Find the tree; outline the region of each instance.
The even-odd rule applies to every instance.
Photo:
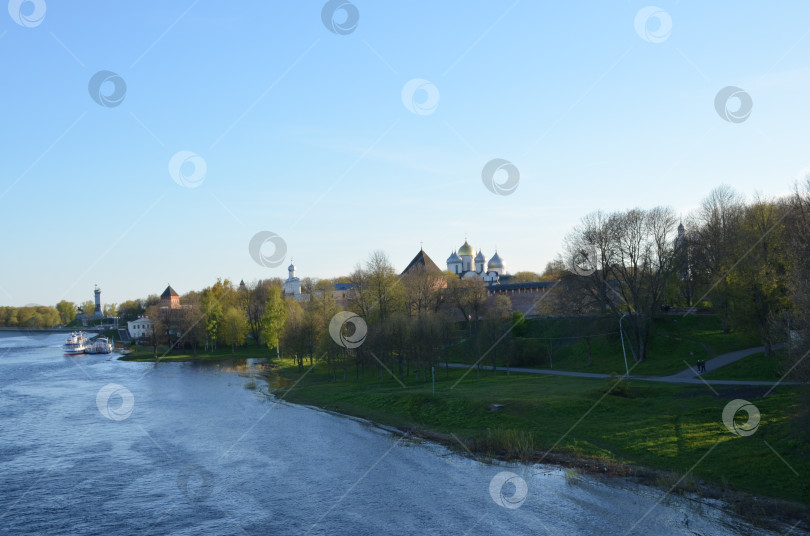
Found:
[[[792,376],[798,380],[807,381],[810,377],[810,361],[804,357],[810,349],[810,177],[801,185],[796,185],[794,193],[789,200],[790,206],[785,222],[790,264],[790,269],[787,292],[791,303],[791,309],[786,313],[785,331],[787,335],[787,345],[788,357],[785,370],[792,370]]]
[[[163,335],[166,331],[166,328],[161,319],[159,313],[159,306],[157,304],[146,307],[146,316],[153,322],[150,330],[146,332],[146,339],[148,343],[153,349],[153,357],[157,362],[158,356],[158,346],[161,344]]]
[[[184,298],[185,306],[180,312],[180,319],[178,327],[181,333],[178,342],[191,347],[194,357],[197,357],[197,350],[199,345],[206,340],[206,316],[202,306],[201,297],[195,293]]]
[[[429,271],[422,266],[418,266],[402,277],[402,283],[405,294],[406,303],[406,307],[410,313],[419,316],[431,311],[436,311],[441,303],[441,295],[440,290],[446,286],[446,282],[441,272]]]
[[[238,298],[243,304],[250,333],[256,344],[260,346],[263,326],[263,316],[265,312],[265,307],[270,295],[271,289],[275,289],[280,297],[280,288],[274,286],[268,281],[258,281],[240,288],[238,292]]]
[[[273,286],[268,288],[268,296],[264,308],[264,313],[261,319],[261,335],[264,343],[269,349],[278,348],[287,316],[287,308],[285,307],[280,288]]]
[[[113,317],[117,316],[117,304],[113,303],[103,304],[102,312],[103,316],[108,317]]]
[[[60,317],[60,321],[62,325],[67,325],[71,323],[75,318],[77,314],[77,310],[74,303],[63,300],[55,305]]]
[[[535,272],[527,271],[520,271],[512,275],[509,282],[511,283],[515,283],[536,282],[541,281],[540,275]],[[548,272],[548,268],[547,266],[546,272]]]
[[[127,300],[118,305],[118,314],[120,317],[122,322],[126,322],[134,320],[143,315],[145,311],[142,300]]]
[[[738,259],[729,274],[728,279],[733,300],[732,321],[740,328],[751,326],[757,330],[763,342],[765,356],[770,358],[777,336],[776,325],[789,306],[788,295],[788,254],[784,220],[787,208],[784,204],[757,199],[744,212],[740,236],[735,253]]]
[[[222,319],[222,333],[225,344],[230,345],[234,354],[236,345],[244,345],[248,329],[244,314],[235,307],[231,306],[225,312]]]
[[[497,295],[488,306],[482,320],[480,329],[477,335],[477,343],[480,348],[484,348],[484,351],[489,353],[494,375],[497,375],[497,363],[499,355],[503,354],[502,349],[508,344],[507,340],[511,334],[511,330],[508,321],[512,310],[511,301],[506,295]]]
[[[468,339],[475,344],[475,357],[478,364],[477,375],[480,379],[480,358],[482,354],[481,339],[479,333],[481,315],[487,298],[486,284],[480,279],[460,279],[456,278],[448,280],[449,284],[447,290],[449,300],[463,316],[467,323]]]
[[[727,276],[738,259],[736,252],[740,238],[741,228],[744,211],[744,204],[740,196],[732,189],[725,185],[715,189],[703,201],[694,222],[690,236],[690,249],[693,260],[693,274],[701,289],[697,303],[707,298],[720,319],[725,333],[731,329],[732,300],[731,290]]]
[[[94,303],[91,299],[83,302],[79,307],[79,312],[83,313],[87,319],[92,318],[94,311]]]
[[[216,344],[221,336],[221,327],[223,315],[222,306],[211,288],[206,288],[201,294],[200,301],[202,313],[205,317],[206,348],[210,345],[212,350],[216,350]]]
[[[588,215],[566,240],[565,258],[571,271],[580,277],[579,286],[603,311],[610,310],[618,317],[626,313],[631,334],[631,347],[636,362],[646,360],[653,316],[659,311],[673,271],[673,257],[675,217],[669,208],[657,207],[649,210],[636,209],[605,215],[599,212]]]
[[[306,331],[305,313],[304,309],[299,302],[294,299],[287,298],[283,300],[286,313],[286,321],[282,333],[280,345],[284,352],[289,356],[293,356],[298,366],[299,370],[303,370],[303,360],[308,348],[305,329]]]

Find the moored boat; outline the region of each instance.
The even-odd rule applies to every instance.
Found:
[[[65,354],[72,355],[81,354],[85,353],[87,341],[86,335],[82,332],[74,332],[65,340],[64,349]]]
[[[105,337],[100,337],[96,339],[87,343],[85,348],[85,352],[89,354],[110,354],[114,347],[113,343],[109,339]]]

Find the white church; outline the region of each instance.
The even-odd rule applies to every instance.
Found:
[[[289,276],[284,282],[284,294],[291,297],[299,302],[304,300],[304,297],[301,293],[301,283],[300,278],[296,277],[296,270],[291,258],[291,263],[288,267]]]
[[[451,272],[457,274],[463,279],[479,279],[491,285],[497,283],[505,273],[504,265],[502,260],[496,251],[492,258],[487,262],[486,258],[480,248],[476,255],[473,247],[465,240],[464,244],[457,251],[453,251],[447,261],[447,269]]]

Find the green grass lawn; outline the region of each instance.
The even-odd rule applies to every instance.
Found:
[[[684,474],[703,456],[707,456],[694,468],[694,476],[717,485],[728,484],[732,489],[805,503],[810,502],[810,445],[807,441],[807,427],[798,423],[801,387],[781,387],[762,399],[765,389],[720,388],[718,398],[704,386],[684,386],[630,382],[630,397],[605,395],[607,381],[552,376],[485,374],[478,380],[474,371],[453,388],[463,371],[451,370],[447,379],[444,369],[437,369],[436,395],[431,394],[431,384],[405,379],[406,389],[388,375],[383,382],[377,379],[354,379],[354,369],[348,372],[348,381],[330,382],[321,364],[304,375],[289,361],[282,360],[279,372],[290,381],[300,381],[287,391],[277,393],[289,401],[310,404],[403,428],[416,427],[475,441],[489,434],[523,438],[538,452],[553,448],[554,452],[639,465]],[[756,433],[748,438],[731,434],[722,422],[722,412],[727,402],[742,397],[757,405],[763,417]],[[490,411],[491,403],[505,406],[499,411]],[[780,454],[775,455],[765,441]]]
[[[777,381],[781,379],[784,372],[782,363],[786,360],[786,351],[782,350],[776,350],[771,357],[766,358],[763,352],[751,355],[717,370],[708,372],[702,376],[707,379],[738,380],[750,380]]]
[[[161,361],[180,361],[203,360],[232,359],[255,358],[270,358],[276,356],[276,350],[270,350],[264,346],[258,346],[251,344],[246,347],[237,347],[233,353],[230,347],[220,347],[213,351],[206,352],[202,349],[198,349],[196,358],[190,349],[176,349],[167,354],[168,346],[163,345],[158,347],[157,354]],[[132,353],[119,357],[120,360],[129,361],[154,361],[154,352],[152,347],[146,347],[140,346]]]
[[[529,319],[526,337],[523,343],[529,354],[511,365],[581,372],[612,373],[622,374],[625,370],[625,360],[615,318],[604,318],[593,321],[589,331],[579,328],[576,319],[563,318]],[[627,362],[633,375],[663,376],[680,372],[699,359],[710,359],[724,353],[756,346],[761,344],[756,334],[749,331],[724,333],[717,317],[710,315],[695,315],[689,316],[667,315],[655,319],[647,360],[634,366],[634,361],[630,347],[626,346]],[[463,343],[453,350],[452,359],[459,362],[475,362],[472,343]],[[600,334],[591,339],[592,365],[588,366],[588,354],[586,341],[574,339],[587,333]],[[548,338],[556,338],[551,358],[548,354]],[[488,356],[481,363],[489,365],[492,359]],[[500,366],[506,365],[503,360],[498,360]]]

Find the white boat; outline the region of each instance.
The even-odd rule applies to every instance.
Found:
[[[85,346],[85,353],[92,354],[110,354],[114,347],[113,343],[105,337],[100,337],[92,341],[89,341]]]
[[[72,355],[81,354],[85,353],[87,338],[83,332],[74,332],[65,340],[64,349],[65,354]]]

